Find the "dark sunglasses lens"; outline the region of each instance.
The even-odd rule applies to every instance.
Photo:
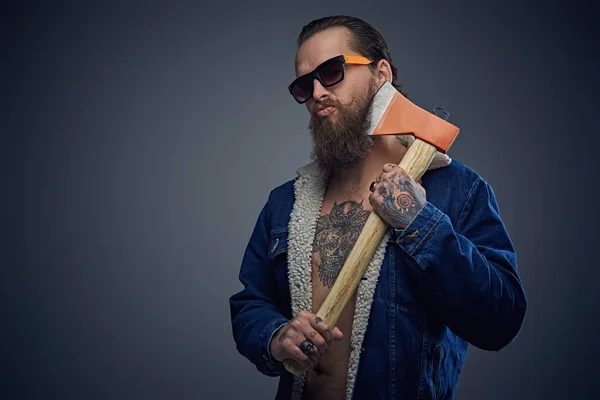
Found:
[[[342,62],[337,60],[333,60],[324,64],[319,67],[318,72],[320,77],[326,86],[330,86],[340,82],[342,80],[344,72]]]
[[[311,78],[303,79],[298,79],[292,87],[292,92],[295,98],[299,101],[304,101],[309,98],[312,94],[313,90],[313,86]]]

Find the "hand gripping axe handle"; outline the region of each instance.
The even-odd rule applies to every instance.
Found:
[[[371,124],[367,134],[375,136],[380,135],[398,135],[411,134],[415,136],[415,140],[409,147],[399,164],[417,182],[427,170],[437,151],[446,153],[454,142],[459,132],[458,128],[439,117],[419,107],[410,101],[387,81],[376,93],[371,104]],[[372,211],[333,286],[317,314],[320,318],[332,328],[336,325],[338,318],[352,296],[363,276],[388,227],[387,223],[373,211]],[[304,375],[305,367],[294,359],[286,359],[283,363],[287,371],[299,377]]]

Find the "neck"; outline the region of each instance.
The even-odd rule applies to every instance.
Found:
[[[368,189],[371,183],[382,172],[383,164],[390,163],[398,164],[406,152],[406,148],[393,136],[379,136],[375,144],[364,158],[360,162],[353,166],[346,168],[334,168],[331,172],[328,186],[330,190],[337,190],[354,192],[357,191],[362,192]]]

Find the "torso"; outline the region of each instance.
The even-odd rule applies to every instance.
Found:
[[[313,247],[312,260],[312,304],[314,314],[318,311],[331,289],[348,255],[355,243],[370,213],[371,209],[368,199],[370,192],[368,191],[350,196],[345,196],[326,192],[320,217],[318,221]],[[342,341],[336,341],[330,344],[327,354],[321,357],[320,361],[313,371],[308,372],[304,398],[314,400],[319,399],[336,400],[345,398],[348,365],[351,349],[350,342],[355,306],[355,295],[353,295],[340,316],[335,326],[342,331],[344,337]]]

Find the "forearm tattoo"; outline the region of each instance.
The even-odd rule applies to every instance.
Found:
[[[320,262],[318,268],[319,278],[323,285],[331,288],[340,272],[348,255],[352,249],[361,232],[362,228],[370,215],[370,211],[363,208],[363,202],[348,201],[341,204],[334,203],[333,207],[329,214],[322,215],[319,219],[317,225],[315,239],[313,245],[313,252],[320,256]]]

